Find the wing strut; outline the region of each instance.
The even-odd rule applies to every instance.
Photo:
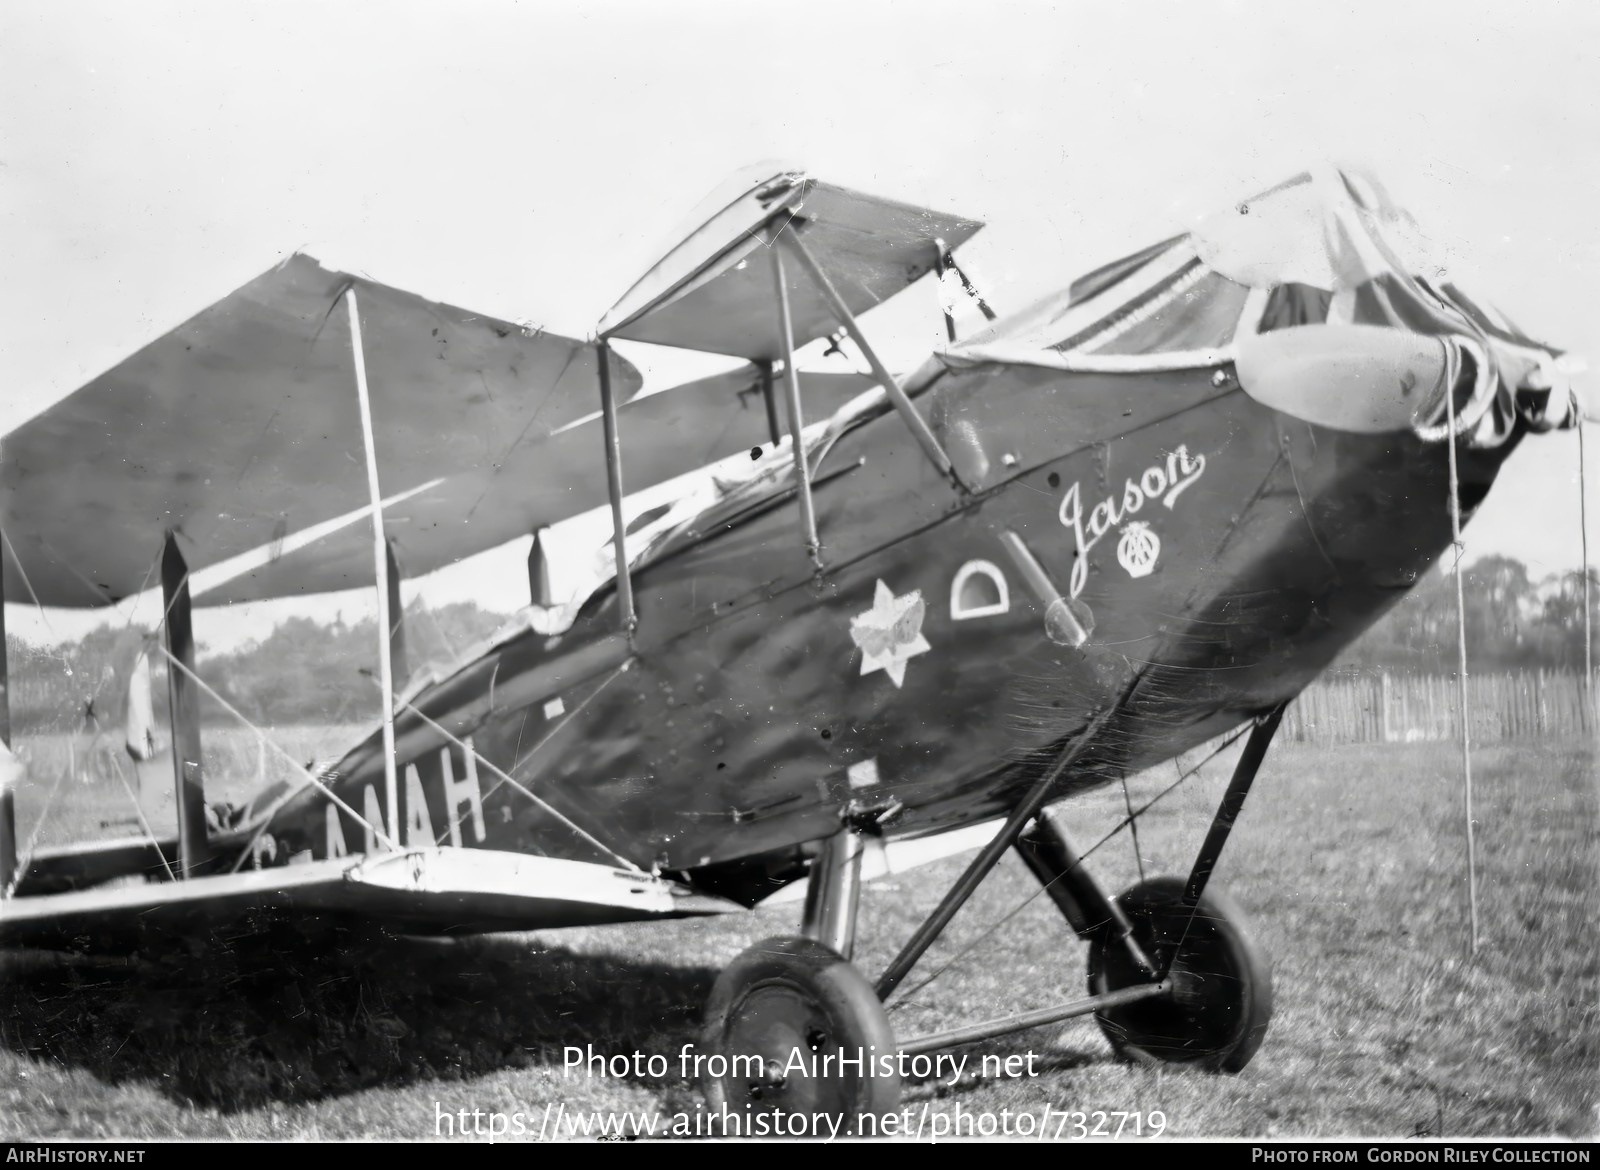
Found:
[[[935,264],[935,273],[938,284],[940,305],[946,329],[947,341],[953,344],[958,340],[953,309],[946,294],[946,275],[954,261],[943,239],[936,239],[934,243],[936,259]]]
[[[793,230],[778,234],[778,241],[794,255],[833,311],[839,323],[849,334],[868,363],[874,375],[930,460],[959,490],[965,490],[954,470],[950,458],[901,386],[887,370],[867,340],[847,305],[823,270]]]
[[[803,411],[797,370],[795,366],[791,308],[781,248],[770,248],[777,295],[780,342],[783,356],[787,407],[791,434],[791,442],[802,525],[802,533],[807,553],[820,574],[823,566],[810,478],[802,432],[804,428]]]
[[[410,677],[405,618],[400,595],[400,584],[402,577],[393,541],[386,539],[386,589],[390,618],[389,641],[393,676],[404,686]]]
[[[207,858],[207,829],[200,729],[199,693],[183,671],[169,671],[169,697],[178,826],[178,853],[175,874],[180,880],[195,877]],[[195,664],[188,567],[173,532],[167,531],[161,561],[161,573],[166,649],[171,658],[192,673]]]
[[[772,362],[767,359],[757,363],[760,375],[760,380],[771,442],[775,447],[781,441],[782,433],[776,407]]]
[[[631,637],[635,624],[635,619],[630,570],[626,550],[626,536],[622,510],[623,488],[620,445],[615,398],[611,379],[609,343],[603,338],[596,343],[601,395],[609,492],[613,524],[613,534],[620,616],[623,632]]]
[[[356,294],[353,285],[345,290],[350,327],[352,358],[358,393],[374,534],[374,558],[378,614],[380,682],[382,707],[382,737],[385,773],[385,796],[389,835],[396,844],[402,841],[403,825],[399,808],[394,735],[394,691],[391,655],[390,572],[391,559],[383,519],[383,501],[379,484],[370,403]]]

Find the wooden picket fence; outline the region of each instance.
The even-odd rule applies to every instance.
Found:
[[[1458,681],[1453,677],[1386,675],[1322,678],[1308,687],[1288,709],[1281,733],[1290,740],[1314,744],[1335,744],[1458,740],[1460,736],[1460,695]],[[1468,676],[1468,701],[1472,741],[1480,743],[1521,739],[1594,736],[1600,728],[1599,686],[1586,690],[1582,674],[1541,671]]]

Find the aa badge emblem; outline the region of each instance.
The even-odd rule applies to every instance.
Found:
[[[1126,525],[1117,545],[1117,554],[1119,562],[1132,578],[1141,578],[1147,576],[1152,572],[1160,553],[1160,540],[1147,523],[1135,521]]]

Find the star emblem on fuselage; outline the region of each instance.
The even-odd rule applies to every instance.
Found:
[[[902,687],[907,660],[932,648],[920,632],[927,608],[918,589],[897,597],[881,578],[877,582],[873,607],[851,618],[851,637],[863,654],[861,672],[863,676],[880,669],[884,671],[897,688]]]

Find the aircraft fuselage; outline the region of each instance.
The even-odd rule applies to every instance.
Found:
[[[998,363],[944,376],[918,399],[968,490],[959,490],[933,468],[893,412],[844,433],[813,473],[824,573],[818,574],[802,546],[793,495],[736,523],[710,528],[633,571],[638,624],[631,646],[618,631],[615,591],[607,588],[560,638],[525,634],[421,695],[397,723],[406,844],[460,844],[604,860],[573,823],[637,866],[681,873],[728,896],[754,901],[806,844],[835,833],[844,817],[892,808],[891,833],[934,832],[1001,814],[1060,747],[1109,704],[1119,709],[1062,788],[1063,797],[1167,759],[1294,695],[1411,586],[1449,543],[1447,448],[1407,433],[1356,435],[1320,428],[1261,406],[1238,388],[1230,368],[1088,375]],[[277,858],[357,853],[371,845],[363,825],[310,790],[276,814]],[[333,789],[371,821],[384,816],[382,765],[374,736],[339,763]],[[1514,443],[1459,455],[1465,507],[1479,501]]]

